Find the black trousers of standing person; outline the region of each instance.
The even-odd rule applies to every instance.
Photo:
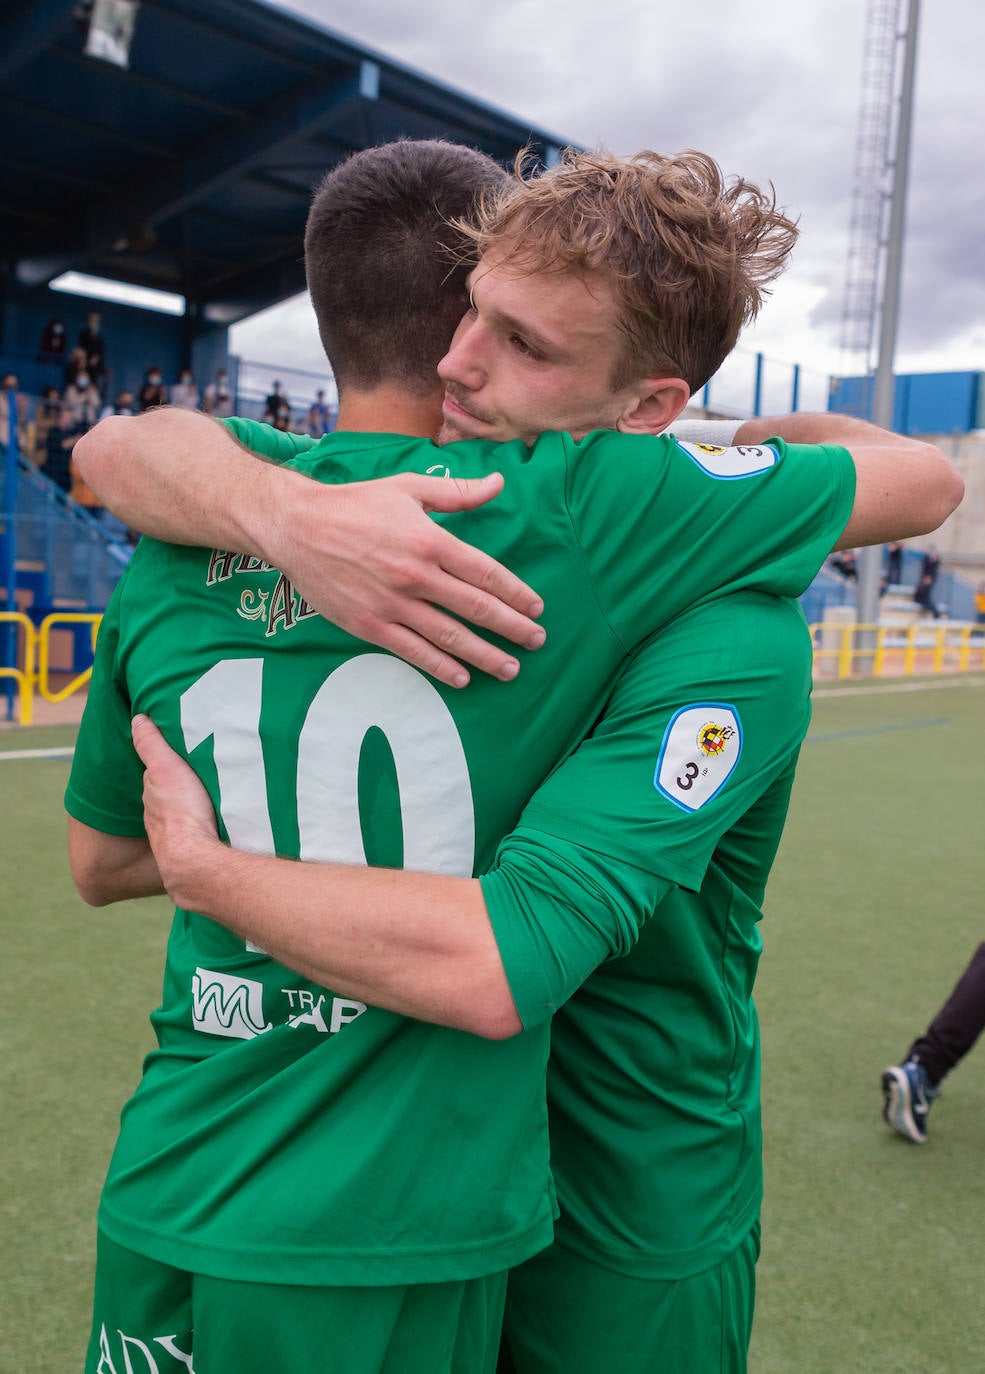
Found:
[[[985,942],[979,946],[948,999],[933,1020],[924,1035],[915,1041],[906,1058],[920,1061],[933,1085],[937,1083],[967,1054],[985,1027]]]

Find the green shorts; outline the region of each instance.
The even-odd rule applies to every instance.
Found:
[[[85,1368],[86,1374],[248,1374],[295,1374],[300,1370],[344,1370],[346,1374],[494,1374],[506,1289],[506,1273],[475,1280],[399,1287],[358,1288],[269,1285],[212,1278],[177,1270],[120,1248],[100,1234],[98,1243],[93,1327]]]
[[[759,1252],[759,1224],[720,1266],[682,1280],[657,1280],[619,1274],[557,1244],[515,1269],[510,1276],[505,1321],[504,1348],[498,1374],[603,1374],[610,1370],[631,1374],[745,1374],[755,1298],[755,1267]]]

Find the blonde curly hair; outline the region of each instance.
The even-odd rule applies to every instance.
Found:
[[[692,149],[671,157],[647,150],[628,157],[566,149],[557,165],[529,178],[530,154],[519,154],[510,180],[483,193],[473,214],[457,223],[473,254],[494,251],[521,272],[551,271],[605,274],[614,282],[620,326],[625,339],[612,381],[614,391],[640,376],[670,375],[683,377],[693,392],[702,388],[732,350],[743,327],[755,318],[771,285],[784,269],[797,236],[796,224],[777,206],[772,184],[768,194],[741,178],[727,179],[712,157]]]

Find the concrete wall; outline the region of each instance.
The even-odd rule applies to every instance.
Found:
[[[959,470],[965,482],[965,498],[960,506],[937,532],[927,538],[908,541],[909,547],[920,548],[935,543],[945,564],[957,572],[967,569],[970,577],[985,573],[985,433],[978,432],[961,436],[935,435],[924,436],[941,447]]]

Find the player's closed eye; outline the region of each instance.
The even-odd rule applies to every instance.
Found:
[[[542,360],[544,356],[525,341],[520,335],[512,334],[509,341],[514,350],[523,356],[535,360]]]

